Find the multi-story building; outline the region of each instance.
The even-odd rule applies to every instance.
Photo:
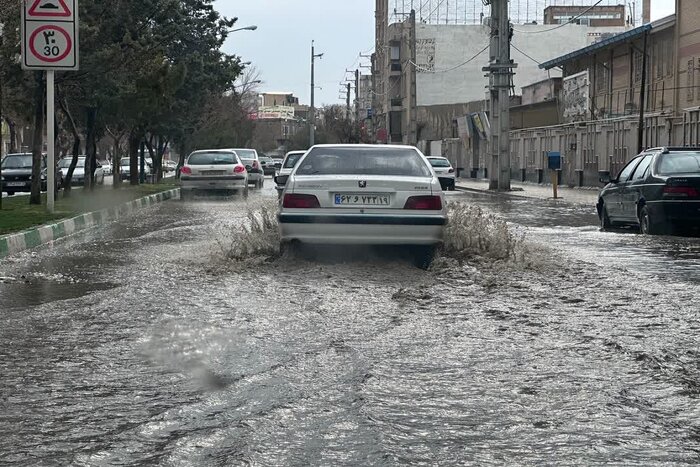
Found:
[[[434,135],[436,128],[431,128],[432,121],[447,120],[446,128],[453,124],[454,116],[452,110],[458,111],[462,104],[484,100],[487,96],[488,81],[482,69],[489,61],[490,21],[486,17],[482,24],[434,24],[420,23],[412,14],[402,21],[387,25],[382,20],[387,13],[388,0],[377,0],[377,38],[376,51],[373,57],[373,122],[378,141],[418,144]],[[626,29],[623,21],[620,25],[599,27],[576,24],[564,24],[556,26],[529,23],[513,25],[512,57],[517,64],[513,81],[513,90],[562,74],[557,71],[546,71],[539,68],[539,64],[599,41],[603,36],[621,32]]]
[[[549,25],[573,22],[580,25],[585,25],[595,27],[625,27],[628,23],[625,5],[620,4],[612,6],[596,6],[592,7],[583,5],[578,6],[568,5],[551,5],[544,9],[544,23]]]

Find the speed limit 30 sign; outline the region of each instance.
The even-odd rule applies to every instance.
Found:
[[[77,0],[24,0],[22,29],[22,68],[30,70],[78,70],[78,5]]]

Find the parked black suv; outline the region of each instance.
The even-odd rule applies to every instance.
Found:
[[[600,193],[597,207],[602,229],[606,229],[620,225],[638,226],[642,234],[672,234],[678,229],[700,229],[700,148],[690,148],[670,147],[650,149],[643,152],[630,161],[614,179],[601,178],[601,182],[607,183]]]
[[[31,192],[32,160],[32,153],[20,153],[18,154],[8,154],[2,161],[2,191],[12,195],[18,192]],[[43,155],[41,170],[41,190],[46,192],[47,186],[47,158]],[[60,169],[55,168],[56,178],[56,190],[61,189],[63,182],[63,177]]]

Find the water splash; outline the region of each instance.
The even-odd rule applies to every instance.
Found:
[[[242,260],[262,256],[273,257],[279,255],[280,235],[277,216],[278,212],[278,204],[274,201],[270,201],[257,208],[248,208],[245,222],[232,226],[229,242],[225,243],[222,239],[216,239],[226,259]]]

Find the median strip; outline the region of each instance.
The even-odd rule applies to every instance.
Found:
[[[16,253],[58,240],[59,238],[66,237],[85,229],[111,221],[116,220],[138,209],[162,202],[179,196],[179,188],[177,188],[143,197],[126,203],[118,207],[109,208],[85,213],[48,225],[44,225],[20,232],[0,237],[0,259]]]

